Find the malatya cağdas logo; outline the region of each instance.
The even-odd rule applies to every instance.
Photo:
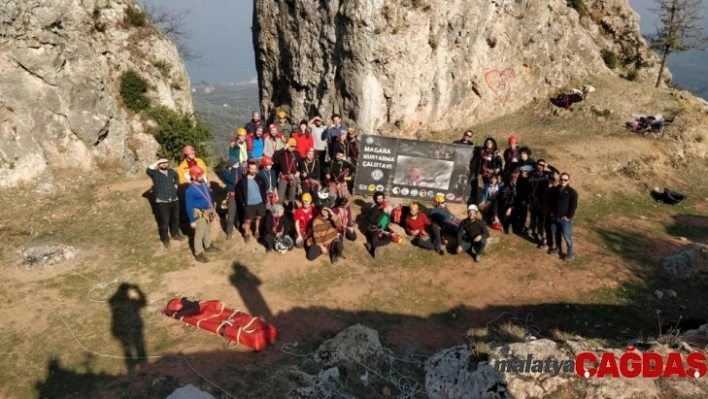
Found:
[[[606,377],[619,378],[638,378],[679,377],[684,378],[689,377],[700,378],[706,375],[707,369],[705,353],[693,352],[687,355],[685,365],[679,352],[671,352],[665,357],[658,353],[652,352],[638,352],[635,347],[625,347],[624,352],[619,358],[612,352],[604,352],[600,357],[592,352],[584,352],[577,355],[575,361],[575,372],[578,376],[586,378],[602,378]]]

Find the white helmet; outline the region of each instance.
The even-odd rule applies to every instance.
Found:
[[[469,205],[467,209],[469,210],[467,211],[472,211],[479,212],[479,210],[477,206],[478,205],[472,204],[470,205]]]
[[[281,253],[285,253],[289,251],[294,245],[293,239],[289,236],[285,235],[280,237],[276,237],[274,243],[274,248],[276,252]]]
[[[318,191],[317,195],[320,200],[325,200],[329,198],[329,192],[326,190],[321,190],[323,191]]]

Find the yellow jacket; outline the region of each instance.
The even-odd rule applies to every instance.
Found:
[[[178,176],[180,185],[187,184],[191,181],[189,174],[189,167],[186,159],[183,159],[178,166],[177,171]],[[204,161],[200,158],[195,158],[198,166],[204,170],[205,180],[208,173],[208,169]]]

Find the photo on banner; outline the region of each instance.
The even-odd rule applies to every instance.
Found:
[[[359,147],[360,160],[357,166],[354,188],[356,194],[371,194],[376,191],[383,191],[390,197],[408,198],[420,200],[432,200],[437,193],[442,193],[450,202],[465,202],[469,196],[471,185],[470,181],[472,158],[475,152],[470,146],[369,135],[363,135]]]

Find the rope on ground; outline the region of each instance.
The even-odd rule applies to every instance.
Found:
[[[495,318],[486,324],[486,328],[490,329],[492,324],[498,320],[505,316],[512,316],[507,319],[507,322],[518,325],[524,328],[525,337],[531,335],[535,337],[540,336],[541,332],[539,327],[530,323],[533,321],[533,315],[531,312],[527,313],[525,319],[521,319],[511,312],[503,312]]]
[[[237,399],[237,397],[219,386],[210,380],[193,367],[187,357],[174,355],[155,355],[139,357],[129,357],[101,353],[94,351],[87,347],[82,343],[64,318],[55,311],[47,306],[31,297],[27,292],[22,291],[26,298],[35,303],[44,309],[52,311],[51,314],[59,319],[63,324],[74,340],[79,346],[82,349],[87,352],[100,357],[123,360],[132,359],[142,359],[146,360],[153,359],[178,359],[184,361],[185,363],[194,374],[213,387],[217,389],[232,399]]]

